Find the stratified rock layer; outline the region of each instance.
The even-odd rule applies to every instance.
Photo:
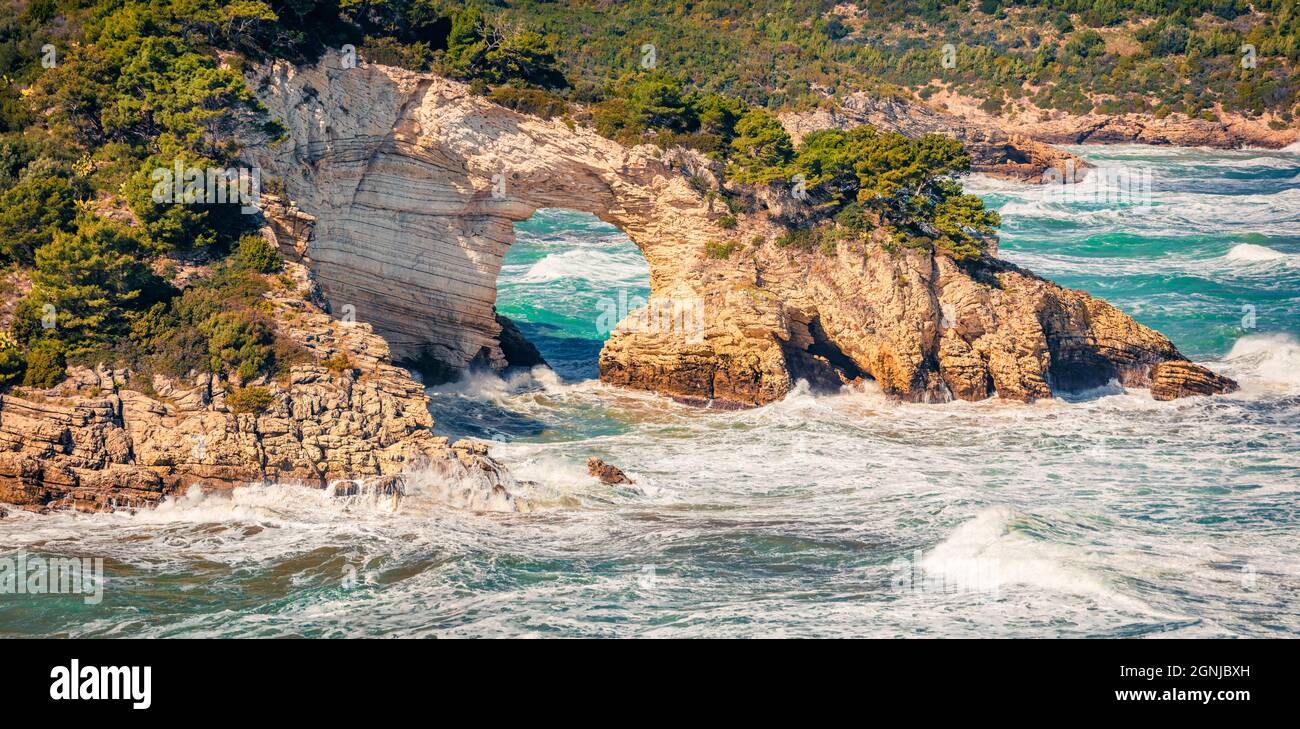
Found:
[[[1235,391],[1238,387],[1235,381],[1212,372],[1205,368],[1185,360],[1174,360],[1157,364],[1153,369],[1151,387],[1153,399],[1166,401],[1188,396],[1203,396]]]
[[[649,145],[627,148],[560,119],[545,121],[496,106],[453,81],[376,65],[340,69],[328,58],[315,67],[297,68],[283,63],[258,70],[250,81],[273,113],[288,125],[289,139],[253,154],[278,179],[315,228],[295,250],[318,273],[334,312],[349,311],[375,326],[404,358],[435,360],[452,368],[506,365],[493,305],[501,257],[514,238],[513,224],[548,206],[587,211],[625,231],[650,263],[652,297],[647,309],[626,318],[608,339],[599,359],[602,380],[703,404],[750,407],[779,399],[801,378],[822,386],[871,377],[888,393],[917,402],[995,397],[1026,401],[1117,379],[1130,386],[1148,386],[1154,365],[1185,359],[1167,339],[1090,295],[1062,288],[992,257],[961,266],[944,256],[920,251],[884,252],[879,240],[840,244],[835,251],[800,251],[775,244],[801,205],[778,187],[755,191],[735,218],[706,191],[717,187],[716,170],[707,159],[680,149],[665,152]]]
[[[1300,138],[1300,131],[1293,126],[1274,130],[1261,121],[1237,117],[1222,122],[1172,115],[1162,118],[1139,114],[1109,115],[1089,114],[1081,116],[1068,116],[1036,123],[1021,123],[1016,126],[1019,132],[1049,143],[1060,144],[1105,143],[1134,143],[1193,147],[1202,146],[1225,149],[1235,149],[1247,147],[1281,148],[1296,143]]]

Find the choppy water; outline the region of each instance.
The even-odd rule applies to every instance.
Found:
[[[546,210],[524,225],[502,273],[500,310],[518,320],[554,366],[499,379],[483,376],[433,391],[440,431],[501,440],[493,451],[513,465],[542,509],[529,515],[465,513],[441,505],[430,485],[398,508],[281,486],[241,489],[231,498],[184,499],[138,515],[12,515],[0,523],[0,551],[106,557],[109,581],[102,605],[86,605],[78,596],[0,597],[0,635],[623,636],[1294,636],[1300,629],[1300,157],[1293,152],[1223,152],[1117,147],[1080,150],[1096,163],[1139,166],[1151,172],[1151,200],[1104,202],[979,178],[969,184],[1004,213],[1003,256],[1061,282],[1097,293],[1171,336],[1186,354],[1241,379],[1244,391],[1234,396],[1163,403],[1114,387],[1029,406],[989,402],[928,406],[892,403],[870,389],[816,397],[801,388],[779,403],[745,412],[703,412],[649,395],[612,390],[593,381],[602,312],[646,293],[646,266],[626,238],[588,217]],[[636,487],[607,488],[586,477],[583,462],[593,454],[620,465],[639,481]]]

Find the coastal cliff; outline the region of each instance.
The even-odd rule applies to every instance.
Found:
[[[1044,144],[1126,143],[1231,149],[1253,147],[1278,150],[1300,141],[1300,129],[1293,123],[1282,124],[1273,114],[1258,118],[1222,110],[1215,119],[1192,117],[1179,113],[1160,115],[1145,113],[1108,114],[1095,112],[1076,114],[1039,108],[1028,102],[1016,113],[991,114],[981,108],[981,100],[943,90],[932,96],[925,105],[928,112],[949,123],[983,129],[1003,130],[1007,135],[1022,139],[1028,138]]]
[[[848,95],[832,107],[781,114],[782,124],[796,140],[811,132],[827,129],[847,129],[864,123],[912,136],[935,132],[959,139],[973,157],[972,170],[997,177],[1032,182],[1059,182],[1083,176],[1091,165],[1059,146],[1092,143],[1127,143],[1232,149],[1247,147],[1282,148],[1300,141],[1300,130],[1293,128],[1274,129],[1257,120],[1231,116],[1220,122],[1174,114],[1160,118],[1147,114],[1098,114],[1074,115],[1037,109],[1012,116],[993,115],[981,109],[978,100],[941,92],[927,103],[901,96],[882,96],[860,92]]]
[[[622,229],[642,251],[650,267],[651,301],[646,309],[627,318],[611,336],[599,357],[602,380],[702,404],[752,407],[781,398],[799,378],[830,385],[869,377],[888,394],[914,401],[978,400],[992,396],[1027,401],[1116,379],[1134,388],[1151,385],[1154,367],[1185,360],[1171,342],[1101,300],[1060,287],[990,256],[962,265],[935,251],[891,250],[882,238],[804,251],[781,242],[804,204],[776,186],[744,192],[743,209],[734,216],[722,203],[717,165],[695,152],[644,145],[628,148],[562,119],[545,120],[504,109],[446,79],[373,64],[344,69],[328,57],[313,67],[277,63],[253,71],[249,83],[288,131],[287,141],[252,152],[255,159],[282,183],[286,195],[317,223],[298,255],[317,273],[333,311],[348,306],[390,341],[398,358],[457,371],[479,365],[496,368],[508,365],[493,304],[502,257],[514,237],[513,225],[545,207],[586,211]],[[1188,362],[1166,372],[1161,392],[1207,393],[1231,390],[1234,385]]]
[[[187,382],[156,376],[147,382],[129,370],[75,368],[59,386],[44,390],[26,388],[0,397],[0,501],[35,511],[62,509],[97,511],[156,506],[165,497],[191,488],[226,489],[261,482],[295,483],[317,488],[333,487],[336,496],[368,495],[399,500],[406,490],[404,474],[425,469],[457,487],[450,492],[460,506],[514,510],[527,507],[508,492],[510,477],[481,444],[435,437],[425,391],[406,371],[391,364],[387,344],[365,324],[348,325],[325,313],[311,299],[311,283],[306,269],[291,264],[280,288],[266,296],[281,331],[309,353],[309,361],[293,365],[284,380],[262,378],[247,385],[263,387],[271,396],[265,408],[253,413],[230,406],[223,383],[204,373]]]

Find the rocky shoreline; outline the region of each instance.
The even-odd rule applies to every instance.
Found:
[[[795,139],[816,130],[869,124],[912,136],[928,133],[941,133],[961,140],[972,155],[974,171],[998,177],[1036,183],[1066,180],[1070,170],[1085,171],[1090,165],[1075,155],[1053,145],[1110,144],[1127,143],[1225,149],[1257,148],[1278,149],[1300,142],[1300,128],[1272,128],[1266,122],[1233,116],[1219,122],[1175,114],[1163,117],[1146,114],[1096,114],[1076,115],[1038,110],[1010,117],[992,115],[980,109],[976,100],[943,93],[926,102],[902,96],[877,96],[856,92],[832,108],[782,114],[781,121]]]
[[[1185,147],[1204,147],[1229,150],[1247,148],[1280,149],[1300,142],[1300,126],[1284,126],[1273,117],[1250,118],[1236,114],[1224,114],[1217,120],[1190,117],[1178,113],[1161,116],[1140,113],[1110,114],[1091,113],[1079,115],[1030,107],[1012,115],[992,115],[980,108],[979,100],[942,91],[923,105],[927,111],[949,121],[978,128],[1000,130],[1009,136],[1032,139],[1042,144],[1124,144],[1128,143]]]
[[[481,443],[436,437],[423,386],[391,361],[388,345],[365,324],[344,324],[312,302],[310,274],[301,265],[287,264],[292,287],[266,294],[280,330],[309,352],[314,361],[293,366],[285,380],[265,379],[246,384],[264,387],[273,395],[270,405],[260,413],[231,412],[223,383],[204,373],[187,382],[156,376],[146,384],[128,370],[74,368],[66,381],[49,390],[26,389],[0,397],[0,502],[39,512],[51,510],[108,511],[150,507],[193,486],[214,491],[258,483],[293,483],[315,488],[333,487],[338,497],[363,491],[400,498],[406,491],[405,475],[423,470],[460,486],[464,505],[525,510],[528,505],[510,493],[514,481]]]
[[[600,355],[601,380],[714,407],[750,407],[781,399],[800,378],[829,385],[861,378],[875,379],[887,394],[914,402],[995,397],[1025,401],[1052,396],[1053,390],[1095,386],[1116,378],[1130,386],[1148,386],[1156,364],[1186,360],[1167,339],[1096,298],[1057,286],[993,257],[962,266],[933,251],[891,251],[883,238],[810,252],[780,243],[793,221],[813,214],[778,184],[742,193],[737,212],[723,205],[717,163],[689,150],[627,147],[559,119],[544,120],[499,107],[452,80],[373,64],[341,69],[328,59],[311,68],[279,63],[253,71],[249,83],[289,131],[286,142],[254,153],[260,164],[283,180],[289,197],[318,224],[302,248],[333,307],[350,305],[411,360],[434,360],[453,371],[479,365],[497,368],[509,364],[493,305],[501,258],[514,238],[513,224],[548,206],[584,211],[621,228],[641,250],[650,266],[651,300],[646,313],[628,318],[613,332]],[[904,123],[902,106],[871,107],[865,97],[857,107],[860,119],[885,126]],[[1214,382],[1189,362],[1176,372]],[[821,122],[803,119],[808,130]]]

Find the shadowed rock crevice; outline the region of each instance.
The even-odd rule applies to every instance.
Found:
[[[814,392],[833,392],[839,390],[843,385],[870,378],[867,374],[829,338],[815,314],[806,323],[797,319],[790,320],[792,339],[782,345],[791,380],[806,380]]]
[[[499,339],[500,346],[508,366],[530,368],[534,366],[547,364],[537,347],[527,339],[517,326],[508,318],[498,313],[494,315],[501,328]]]

